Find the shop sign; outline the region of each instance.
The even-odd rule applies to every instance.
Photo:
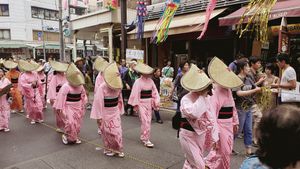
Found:
[[[126,50],[126,58],[127,60],[136,59],[140,62],[143,62],[144,58],[144,52],[143,50],[127,49]]]
[[[300,34],[300,24],[289,24],[287,27],[288,33],[291,34]],[[271,29],[273,36],[279,35],[278,34],[280,30],[280,26],[272,26]]]

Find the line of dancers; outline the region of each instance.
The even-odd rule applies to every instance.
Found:
[[[230,169],[230,155],[232,151],[234,134],[238,129],[238,117],[231,91],[232,88],[240,87],[243,83],[221,60],[215,57],[209,64],[208,73],[210,78],[196,66],[192,64],[190,70],[181,78],[181,86],[189,92],[181,100],[181,109],[179,140],[181,147],[186,159],[183,168],[190,169]],[[36,62],[23,60],[15,61],[8,60],[2,63],[9,71],[5,73],[4,69],[0,68],[0,130],[9,131],[9,115],[11,111],[23,112],[22,101],[22,95],[24,100],[24,107],[31,124],[42,123],[44,119],[43,110],[47,104],[43,101],[45,97],[49,100],[55,115],[57,131],[61,133],[62,144],[80,144],[79,134],[87,103],[87,94],[83,86],[85,82],[84,76],[74,63],[67,64],[55,61],[48,62],[54,71],[46,76],[42,75],[43,67]],[[99,73],[96,79],[93,103],[90,118],[97,120],[97,126],[103,142],[105,156],[111,156],[124,157],[123,146],[121,116],[124,112],[122,93],[123,84],[116,62],[109,63],[99,56],[95,62],[94,67]],[[144,63],[138,63],[134,69],[142,75],[134,84],[128,102],[138,114],[141,122],[140,139],[142,145],[148,148],[153,148],[154,144],[151,139],[151,127],[152,111],[160,108],[160,97],[156,87],[151,77],[154,69]],[[207,156],[203,156],[205,151],[209,152]]]

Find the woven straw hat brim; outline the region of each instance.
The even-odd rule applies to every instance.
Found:
[[[104,80],[109,87],[113,89],[122,89],[123,87],[123,85],[121,77],[116,63],[115,62],[110,64],[106,67],[106,68],[103,73]]]
[[[5,61],[1,58],[0,60],[0,64],[3,64],[4,62]]]
[[[10,60],[5,61],[3,63],[4,67],[6,67],[8,69],[13,69],[17,67],[18,65],[19,64],[15,62]]]
[[[154,71],[155,70],[151,67],[143,63],[138,63],[135,67],[134,69],[136,69],[134,70],[142,74],[152,74]]]
[[[80,61],[83,61],[83,58],[79,57],[77,57],[75,61],[75,64]]]
[[[83,85],[85,84],[85,80],[83,75],[80,71],[76,66],[74,63],[71,63],[68,68],[67,72],[66,73],[66,77],[69,83],[73,86],[78,86]]]
[[[183,75],[180,82],[183,88],[191,92],[195,92],[202,91],[208,87],[208,86],[212,84],[212,80],[202,71],[196,66],[193,64],[192,64],[190,69],[187,73]]]
[[[239,87],[243,85],[243,83],[241,79],[232,71],[228,68],[228,67],[223,61],[216,57],[214,57],[209,64],[208,69],[208,73],[211,79],[216,83],[225,88],[229,88],[228,89]]]
[[[66,72],[69,66],[69,64],[63,63],[56,61],[49,61],[49,63],[54,70],[60,72]]]
[[[19,60],[18,65],[18,67],[21,71],[26,72],[31,71],[35,71],[40,65],[33,61],[31,61]]]
[[[109,64],[106,60],[101,57],[99,57],[95,60],[94,67],[98,72],[103,72]]]

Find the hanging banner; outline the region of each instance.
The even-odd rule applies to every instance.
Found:
[[[289,39],[287,26],[287,22],[285,17],[283,17],[281,23],[279,34],[278,45],[278,53],[289,53]]]

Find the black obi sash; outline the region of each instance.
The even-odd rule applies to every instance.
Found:
[[[228,119],[233,117],[233,107],[222,107],[219,112],[218,119]]]
[[[81,100],[81,93],[77,94],[68,93],[67,96],[67,97],[66,101],[69,102],[77,102]]]
[[[153,98],[152,97],[152,90],[142,90],[140,94],[141,94],[140,98],[143,99]]]
[[[191,125],[187,120],[186,118],[181,118],[180,121],[180,128],[182,128],[190,131],[195,132],[195,131]]]
[[[11,78],[11,83],[18,83],[18,78]]]
[[[104,107],[116,107],[118,104],[119,98],[117,97],[105,97],[104,100]]]
[[[62,86],[63,85],[59,85],[57,86],[56,87],[56,93],[58,93],[60,89]]]

